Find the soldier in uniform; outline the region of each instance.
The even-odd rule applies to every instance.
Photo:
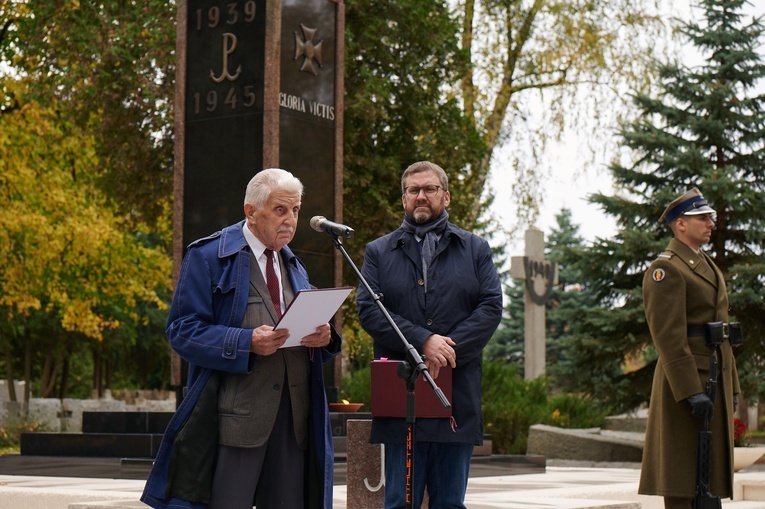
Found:
[[[696,452],[698,431],[703,429],[704,419],[710,419],[709,428],[712,432],[711,493],[722,498],[731,498],[733,493],[733,415],[740,390],[734,357],[728,332],[728,298],[722,273],[701,247],[710,241],[717,216],[696,187],[669,203],[659,221],[666,221],[674,235],[667,248],[650,266],[643,278],[643,295],[646,318],[654,344],[658,352],[658,359],[654,375],[639,489],[640,494],[664,496],[665,509],[691,509],[696,485]],[[718,378],[714,403],[706,394],[705,387],[710,371],[710,355],[716,351]],[[723,343],[716,347],[708,347],[705,338],[710,322],[723,322]]]

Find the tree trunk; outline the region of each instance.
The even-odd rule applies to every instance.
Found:
[[[104,389],[111,389],[111,376],[112,372],[111,368],[112,364],[110,358],[109,360],[108,355],[104,361]]]
[[[32,358],[31,338],[28,332],[24,334],[24,377],[25,382],[24,393],[24,416],[28,416],[30,398],[32,369]]]
[[[49,398],[49,391],[51,376],[53,369],[54,362],[52,353],[48,353],[45,357],[43,364],[42,372],[41,376],[40,393],[40,398]]]
[[[12,402],[16,402],[18,401],[15,389],[15,380],[13,372],[12,361],[12,355],[10,342],[6,342],[4,350],[5,350],[6,378],[8,386],[9,400]]]
[[[161,390],[170,390],[170,366],[166,363],[163,369],[162,374],[162,381],[160,387]]]
[[[102,363],[101,348],[100,344],[94,347],[93,352],[93,363],[94,367],[93,382],[93,393],[96,398],[101,398],[103,394],[102,383]]]
[[[69,372],[69,364],[70,350],[71,350],[69,341],[66,341],[63,352],[63,359],[62,370],[59,388],[59,399],[63,400],[67,396],[67,392]]]
[[[55,392],[56,385],[61,359],[54,354],[49,354],[45,359],[43,375],[43,382],[41,385],[41,397],[48,398],[52,396]]]

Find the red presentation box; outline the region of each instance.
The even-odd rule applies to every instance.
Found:
[[[404,362],[399,360],[372,360],[371,365],[371,386],[372,390],[371,405],[371,412],[373,417],[406,417],[406,399],[407,393],[405,380],[398,377],[397,372],[398,365]],[[420,375],[415,383],[415,417],[419,418],[440,417],[448,417],[452,415],[451,408],[445,408],[438,399],[429,383]],[[452,368],[448,366],[440,369],[438,378],[434,381],[443,392],[451,405],[452,401]]]

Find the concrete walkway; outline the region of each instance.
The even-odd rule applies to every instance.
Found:
[[[548,466],[545,473],[507,476],[470,478],[466,506],[470,509],[663,509],[661,497],[645,497],[636,495],[639,470],[635,468],[615,468]],[[147,507],[137,501],[145,482],[136,480],[0,475],[0,509],[107,509]],[[765,471],[739,472],[735,475],[736,501],[723,501],[723,509],[765,509]],[[334,509],[346,509],[346,489],[344,485],[336,485],[334,493]]]

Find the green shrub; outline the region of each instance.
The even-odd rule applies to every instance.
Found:
[[[566,428],[588,428],[602,426],[610,410],[588,398],[568,394],[551,396],[548,386],[548,380],[543,377],[530,381],[522,380],[515,365],[509,365],[499,361],[484,362],[482,387],[483,391],[482,407],[485,433],[491,434],[493,454],[525,454],[529,428],[533,424],[545,424]],[[339,398],[364,405],[360,411],[371,411],[371,367],[367,364],[343,377]]]
[[[340,398],[355,403],[363,403],[364,405],[359,411],[366,412],[371,411],[371,368],[368,363],[367,365],[352,372],[343,377],[342,384],[340,391]]]
[[[583,397],[575,395],[567,394],[565,395],[552,396],[548,403],[548,410],[546,413],[546,418],[539,423],[565,428],[585,428],[602,427],[610,409],[601,405],[587,397]]]
[[[601,426],[610,411],[589,399],[574,395],[563,395],[549,396],[546,378],[542,377],[529,381],[522,380],[518,374],[518,366],[506,364],[500,361],[484,362],[483,373],[483,404],[484,432],[492,435],[492,449],[494,454],[525,454],[529,428],[533,424],[546,424],[567,428],[585,428]]]
[[[39,421],[20,420],[19,421],[7,422],[2,426],[0,426],[0,448],[9,448],[18,447],[20,444],[20,435],[24,432],[30,432],[45,431],[45,425]]]

